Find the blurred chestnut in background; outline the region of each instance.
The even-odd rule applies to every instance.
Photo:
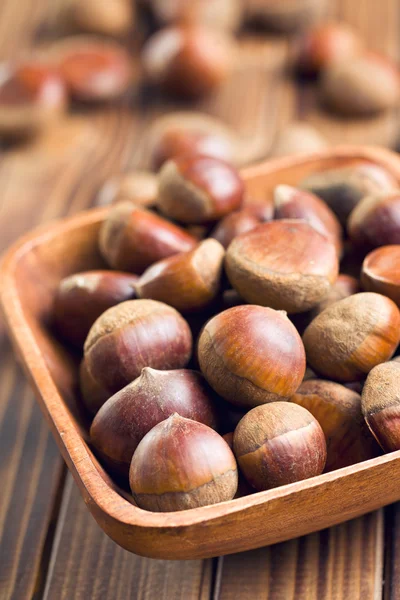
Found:
[[[305,357],[304,348],[300,337],[294,326],[283,312],[259,306],[245,305],[231,308],[215,316],[206,323],[201,333],[198,343],[198,360],[203,374],[213,389],[223,398],[236,405],[249,407],[290,397],[300,385],[305,371]]]
[[[132,494],[138,506],[144,509],[157,512],[177,511],[204,506],[233,499],[237,490],[238,475],[235,457],[225,440],[212,429],[201,423],[181,417],[176,414],[155,426],[140,442],[132,458],[129,477]]]
[[[190,251],[197,243],[197,239],[176,225],[166,220],[152,212],[136,206],[130,202],[122,202],[115,205],[108,214],[101,227],[99,237],[99,247],[103,256],[111,267],[134,272],[140,274],[149,266],[155,262],[181,252]]]
[[[51,66],[33,60],[14,65],[3,63],[0,67],[0,134],[9,137],[18,137],[35,134],[51,122],[65,110],[67,103],[67,91],[63,80]]]
[[[227,77],[233,62],[235,50],[233,39],[219,31],[197,26],[177,26],[163,29],[153,35],[144,45],[141,57],[145,76],[153,83],[160,86],[169,93],[192,98],[197,98],[207,94],[217,87]]]
[[[355,56],[360,53],[363,47],[363,43],[359,35],[347,23],[323,23],[307,31],[300,37],[296,46],[296,67],[299,72],[309,75],[315,75],[334,63],[344,61]]]
[[[302,383],[296,393],[289,400],[306,408],[318,421],[325,435],[327,446],[327,458],[325,471],[329,471],[370,459],[379,454],[379,450],[374,439],[371,435],[365,422],[361,410],[361,395],[337,383],[316,379],[311,379]]]
[[[352,166],[338,167],[311,174],[300,182],[299,187],[310,191],[325,201],[337,216],[342,224],[346,225],[348,217],[353,209],[365,196],[386,191],[390,191],[398,187],[398,183],[392,174],[382,166],[364,161],[360,161]]]
[[[277,157],[316,152],[326,149],[329,145],[327,140],[315,127],[308,123],[299,121],[294,121],[279,131],[271,149],[271,156]]]
[[[240,469],[249,483],[258,491],[266,490],[298,481],[321,474],[324,468],[327,454],[326,445],[324,434],[318,422],[308,410],[295,404],[284,402],[274,402],[267,405],[256,407],[246,414],[235,429],[233,441],[234,453],[237,459]]]
[[[362,410],[369,428],[378,442],[385,452],[395,451],[400,449],[400,433],[399,426],[400,400],[399,396],[400,364],[395,360],[375,366],[371,371],[368,376],[362,392]]]
[[[371,249],[378,246],[400,243],[400,190],[394,190],[389,192],[387,191],[367,196],[359,202],[349,216],[348,225],[348,233],[352,242],[360,246],[364,246]]]
[[[210,28],[217,28],[229,31],[236,30],[241,21],[243,10],[243,5],[242,0],[190,0],[190,3],[186,0],[142,0],[142,3],[150,8],[153,15],[158,23],[162,26],[183,23],[203,25]]]
[[[245,233],[234,239],[227,250],[225,266],[230,283],[246,301],[293,313],[307,311],[325,298],[338,275],[338,259],[335,246],[324,236],[303,220],[289,220],[283,219],[262,224],[252,231]]]
[[[218,241],[212,239],[208,239],[203,241],[191,251],[175,255],[153,264],[142,275],[136,285],[137,295],[141,298],[149,298],[165,302],[182,312],[189,312],[203,309],[212,302],[220,290],[224,256],[224,249]]]
[[[396,305],[388,298],[379,294],[365,292],[351,296],[333,304],[316,317],[307,328],[303,336],[303,340],[306,351],[307,360],[312,369],[323,376],[338,381],[349,382],[361,379],[375,366],[380,363],[389,360],[396,350],[400,337],[400,314]]]
[[[291,33],[299,29],[305,28],[317,20],[323,15],[326,5],[326,0],[286,0],[282,1],[276,0],[247,0],[245,4],[245,14],[249,22],[259,27],[266,27],[279,32],[284,32]]]
[[[234,238],[241,234],[256,228],[262,222],[254,213],[254,211],[243,208],[242,210],[233,212],[222,219],[210,233],[210,237],[211,237],[219,241],[225,249],[226,249]]]
[[[133,30],[135,17],[134,10],[134,3],[129,0],[73,0],[70,9],[70,17],[73,23],[80,29],[85,32],[117,37],[128,35]]]
[[[161,212],[171,219],[190,224],[200,224],[218,220],[227,214],[238,209],[242,205],[244,193],[244,184],[238,172],[234,167],[223,161],[214,158],[202,156],[180,156],[166,162],[159,173],[159,190],[157,205]]]
[[[53,313],[56,327],[63,337],[78,346],[82,346],[91,327],[97,318],[106,310],[112,306],[135,297],[135,291],[134,286],[138,279],[135,275],[121,272],[103,271],[99,270],[76,273],[61,280],[55,294],[54,309]]]
[[[314,229],[329,238],[336,247],[339,257],[342,250],[342,228],[336,216],[326,203],[321,200],[318,196],[304,190],[298,189],[292,186],[280,184],[274,189],[274,195],[275,219],[302,219],[308,222]]]
[[[136,170],[119,174],[112,177],[105,182],[98,192],[96,204],[101,206],[124,201],[129,201],[141,207],[150,207],[155,204],[158,191],[158,183],[157,176],[151,172]]]
[[[217,413],[212,401],[212,392],[204,378],[199,372],[185,369],[162,371],[146,367],[142,371],[139,377],[115,394],[101,407],[92,424],[90,431],[91,440],[96,449],[116,468],[127,475],[133,454],[142,438],[156,425],[176,412],[183,417],[203,423],[216,430],[217,425]]]
[[[326,106],[334,111],[347,116],[368,116],[395,107],[400,99],[400,75],[396,64],[385,56],[369,52],[332,65],[325,72],[321,82],[321,96]]]
[[[361,277],[361,281],[362,285],[366,291],[382,294],[394,301],[400,307],[400,245],[389,245],[378,248],[369,254],[368,254],[363,263]]]
[[[166,370],[185,367],[191,357],[192,347],[192,336],[188,324],[175,309],[163,303],[151,300],[131,300],[114,306],[102,314],[92,327],[84,345],[84,352],[86,367],[93,380],[112,395],[139,376],[144,367]]]
[[[86,101],[103,101],[115,99],[127,91],[132,81],[132,71],[131,58],[123,47],[116,42],[90,36],[74,36],[60,41],[54,45],[51,56],[53,64],[65,81],[70,92],[77,100]]]

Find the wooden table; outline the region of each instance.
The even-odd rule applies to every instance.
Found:
[[[400,508],[396,505],[325,531],[267,548],[214,560],[179,562],[149,560],[129,554],[106,537],[89,514],[71,477],[67,472],[52,438],[14,357],[0,323],[0,599],[45,598],[49,600],[155,598],[190,600],[194,598],[296,600],[400,598]],[[39,223],[79,211],[93,203],[96,190],[108,175],[130,166],[140,166],[140,140],[148,122],[162,110],[159,98],[144,106],[139,93],[117,108],[104,108],[85,113],[76,111],[45,135],[26,146],[0,149],[0,243],[2,250],[18,236]],[[242,40],[242,59],[231,79],[214,95],[198,107],[223,118],[245,134],[253,135],[255,131],[264,138],[266,155],[279,127],[293,118],[305,118],[319,127],[333,143],[342,142],[393,144],[398,135],[398,116],[395,112],[369,121],[344,122],[325,115],[318,107],[310,87],[297,89],[284,72],[287,43],[282,39]],[[65,0],[0,0],[0,58],[12,57],[34,44],[63,5]],[[360,29],[372,47],[399,58],[400,4],[399,0],[330,0],[331,15],[347,20]]]

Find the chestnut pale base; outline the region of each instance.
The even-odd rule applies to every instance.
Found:
[[[237,552],[285,540],[339,523],[400,499],[400,450],[383,456],[311,479],[215,505],[176,513],[150,513],[137,508],[128,495],[114,483],[100,465],[87,444],[88,432],[76,393],[78,366],[79,361],[56,340],[49,327],[54,291],[60,279],[74,272],[104,267],[96,243],[99,228],[109,209],[102,207],[41,229],[25,237],[10,249],[3,262],[0,276],[2,307],[13,342],[36,392],[42,409],[66,461],[93,516],[106,533],[121,546],[140,555],[168,559],[193,559]],[[293,185],[316,170],[347,165],[362,159],[372,160],[386,167],[400,181],[400,158],[385,150],[368,148],[348,147],[304,157],[284,158],[244,170],[249,196],[270,198],[275,185],[282,183]]]

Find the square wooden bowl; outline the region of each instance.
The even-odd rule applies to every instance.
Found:
[[[128,495],[112,481],[93,454],[88,443],[87,424],[79,409],[77,398],[77,372],[78,358],[69,353],[52,334],[50,325],[54,291],[60,279],[74,272],[101,267],[103,263],[97,249],[97,234],[109,208],[91,210],[41,228],[18,241],[6,254],[1,267],[1,303],[12,341],[35,390],[42,410],[53,432],[61,452],[79,487],[87,506],[102,529],[121,546],[140,555],[166,559],[197,559],[242,551],[274,543],[315,531],[358,516],[400,499],[400,452],[396,452],[300,482],[215,505],[174,513],[150,513],[136,507]],[[278,183],[295,184],[313,172],[366,160],[380,164],[392,173],[400,184],[400,157],[384,149],[361,147],[341,147],[330,151],[301,157],[287,158],[266,162],[243,171],[249,193],[252,197],[267,198]]]

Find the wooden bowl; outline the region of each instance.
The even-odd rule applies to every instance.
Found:
[[[60,344],[52,334],[50,326],[53,294],[59,280],[74,272],[102,267],[103,263],[97,249],[98,229],[110,208],[92,210],[41,228],[18,241],[6,254],[1,269],[1,303],[12,340],[39,399],[39,403],[67,463],[93,516],[105,532],[122,547],[144,556],[167,559],[196,559],[243,551],[306,534],[358,516],[400,499],[400,451],[293,484],[215,505],[174,513],[150,513],[136,507],[127,493],[118,487],[102,468],[88,445],[87,425],[79,410],[77,398],[77,370],[78,358]],[[400,183],[400,157],[384,149],[357,147],[341,147],[334,150],[301,157],[279,159],[246,169],[243,173],[250,193],[257,198],[268,198],[277,183],[295,184],[310,173],[327,168],[351,164],[361,159],[370,160],[386,167]]]

